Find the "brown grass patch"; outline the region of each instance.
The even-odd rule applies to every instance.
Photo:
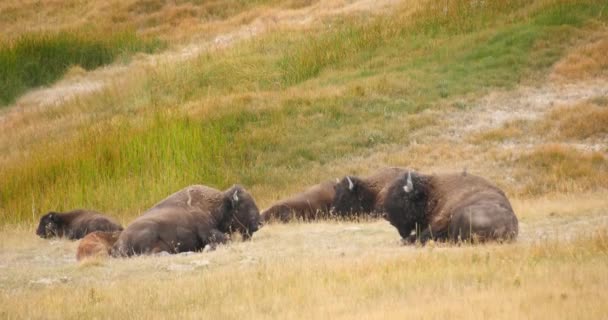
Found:
[[[600,190],[608,186],[608,160],[605,155],[599,152],[590,152],[558,144],[548,144],[536,147],[533,151],[520,157],[516,161],[519,165],[518,181],[523,188],[520,193],[534,195],[555,192],[581,192],[587,190]]]
[[[541,133],[545,133],[553,131],[558,137],[565,138],[583,139],[595,136],[608,134],[608,107],[600,105],[602,100],[597,99],[581,103],[571,106],[560,107],[555,109],[550,113],[539,127]]]
[[[518,120],[505,123],[500,127],[480,132],[473,134],[470,138],[471,143],[497,142],[501,142],[521,138],[526,130],[529,126],[529,122],[522,120]]]
[[[594,42],[582,46],[576,49],[565,57],[555,65],[551,78],[555,80],[577,80],[605,75],[608,68],[608,32],[602,36],[603,38]]]

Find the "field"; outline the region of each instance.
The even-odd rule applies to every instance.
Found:
[[[0,38],[0,66],[28,85],[9,87],[0,81],[0,312],[0,318],[430,318],[533,318],[600,319],[608,317],[608,122],[608,6],[597,1],[575,0],[501,1],[339,1],[186,1],[134,0],[112,3],[97,1],[8,1],[0,4],[0,27],[10,32]],[[163,197],[189,184],[204,184],[223,189],[240,182],[252,193],[261,208],[317,182],[350,174],[363,175],[384,166],[408,166],[426,173],[463,171],[485,176],[507,192],[520,222],[520,236],[514,244],[402,246],[397,231],[385,221],[267,224],[248,243],[237,240],[212,252],[119,259],[100,258],[79,263],[74,259],[77,242],[38,239],[33,232],[41,215],[48,211],[91,207],[115,216],[125,225]],[[21,60],[11,58],[24,39],[29,40]],[[54,68],[39,68],[35,61],[50,61]]]

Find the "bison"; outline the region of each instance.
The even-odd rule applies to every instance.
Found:
[[[352,176],[347,176],[337,183],[335,187],[335,194],[332,206],[332,211],[342,217],[351,215],[364,214],[381,213],[383,209],[383,203],[386,192],[385,190],[391,182],[403,173],[407,172],[405,168],[391,167],[381,169],[369,176],[364,178],[360,178]]]
[[[203,185],[194,185],[185,188],[171,195],[150,209],[130,224],[122,233],[112,249],[112,256],[129,256],[137,254],[147,254],[163,252],[174,253],[202,250],[207,244],[213,247],[218,244],[225,243],[228,239],[225,233],[239,232],[245,239],[249,239],[260,226],[260,218],[259,211],[253,198],[243,187],[236,185],[223,192]]]
[[[518,221],[509,201],[503,191],[483,178],[465,173],[461,174],[425,175],[414,172],[409,172],[394,181],[388,189],[384,205],[389,221],[398,231],[404,241],[411,242],[417,239],[423,244],[430,240],[449,241],[453,242],[462,241],[478,241],[482,242],[490,240],[506,241],[516,239],[518,232]],[[412,231],[416,231],[416,235],[411,235]]]
[[[106,231],[108,232],[119,231],[123,229],[121,225],[113,219],[95,211],[80,209],[64,213],[50,212],[41,217],[36,233],[40,238],[61,237],[66,237],[73,240],[82,238],[89,233],[96,231]]]
[[[81,240],[78,246],[77,251],[76,257],[78,261],[87,258],[91,257],[104,256],[108,256],[111,252],[112,246],[117,240],[121,232],[122,231],[108,232],[101,231],[97,231],[88,234]]]
[[[314,220],[320,217],[328,217],[331,205],[334,198],[335,192],[336,181],[327,181],[313,186],[302,192],[281,200],[274,204],[269,208],[263,211],[261,215],[264,221],[274,221],[287,222],[293,219]]]

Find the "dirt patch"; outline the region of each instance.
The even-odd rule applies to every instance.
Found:
[[[501,127],[508,122],[519,120],[536,120],[541,119],[551,110],[559,106],[575,104],[600,96],[608,96],[608,82],[604,79],[593,79],[564,84],[554,83],[548,83],[539,87],[521,87],[511,91],[500,91],[491,93],[474,103],[470,110],[446,114],[445,120],[450,124],[448,139],[461,141],[463,137],[474,133]]]

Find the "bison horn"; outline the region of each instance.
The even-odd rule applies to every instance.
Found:
[[[238,195],[238,191],[235,191],[232,197],[234,201],[234,202],[238,202],[239,200]]]
[[[354,184],[350,178],[349,176],[345,177],[347,178],[349,185],[349,190],[351,190],[351,192],[354,188]]]
[[[414,188],[413,189],[413,185],[411,177],[411,171],[408,171],[408,176],[406,185],[404,187],[404,191],[407,193],[411,192]]]

